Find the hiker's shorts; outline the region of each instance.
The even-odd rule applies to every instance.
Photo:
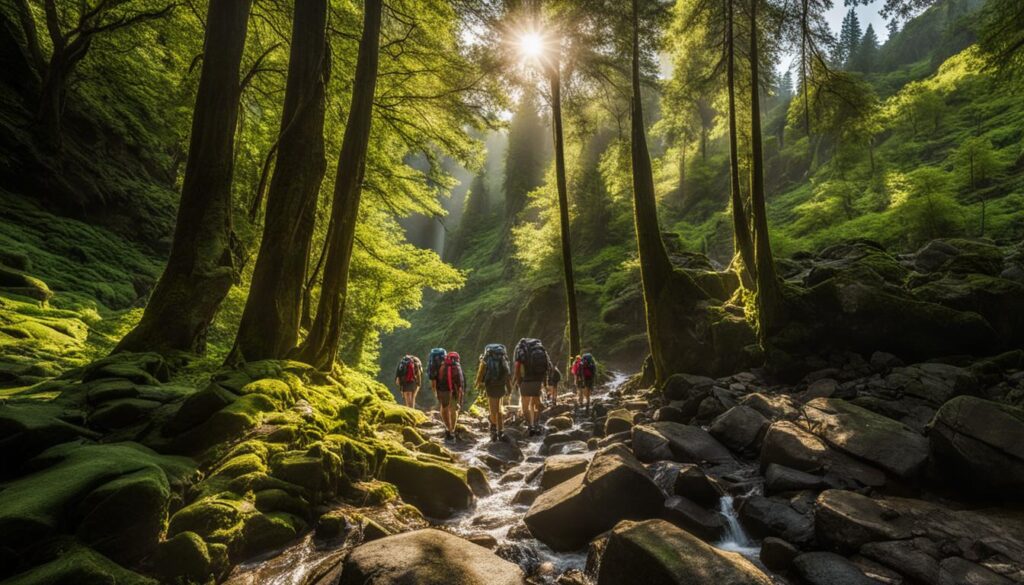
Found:
[[[401,391],[404,393],[411,393],[415,392],[419,389],[419,385],[415,382],[403,382],[401,386]]]
[[[451,404],[452,393],[448,391],[444,391],[438,390],[436,394],[439,404],[443,407],[447,407]]]
[[[541,391],[543,384],[541,381],[522,381],[520,384],[520,392],[522,396],[531,397],[538,397],[541,395]]]
[[[506,392],[506,388],[505,384],[500,384],[498,385],[485,385],[486,394],[488,398],[497,399],[503,398]]]

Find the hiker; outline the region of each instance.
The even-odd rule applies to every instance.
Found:
[[[560,370],[552,364],[549,370],[546,382],[546,387],[549,404],[551,406],[557,405],[558,391],[562,376]]]
[[[442,421],[446,428],[445,441],[457,440],[457,422],[459,405],[464,395],[464,373],[461,366],[460,357],[457,352],[447,352],[443,362],[439,369],[438,375],[435,383],[436,394],[440,407]]]
[[[431,350],[428,356],[427,363],[427,369],[428,379],[431,385],[431,389],[436,395],[437,389],[437,379],[441,367],[448,352],[443,348],[438,347]]]
[[[537,423],[540,407],[540,400],[541,390],[547,378],[551,365],[549,356],[541,341],[537,339],[524,338],[517,343],[515,354],[514,384],[519,387],[521,398],[523,415],[527,425],[529,437],[542,433],[540,427]]]
[[[479,359],[479,363],[474,385],[478,389],[484,389],[487,396],[490,426],[490,433],[491,441],[495,442],[503,439],[503,423],[502,398],[512,392],[512,379],[505,346],[501,344],[487,344]]]
[[[401,359],[396,371],[396,385],[401,393],[405,406],[411,408],[415,408],[415,400],[422,383],[422,363],[417,356],[410,355],[406,355]]]
[[[596,378],[597,370],[597,366],[596,361],[590,352],[585,352],[581,355],[576,357],[573,363],[572,368],[577,394],[577,407],[582,406],[585,400],[585,412],[589,413],[590,409],[591,395]]]

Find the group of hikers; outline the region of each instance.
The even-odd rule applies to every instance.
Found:
[[[516,343],[511,366],[505,345],[494,343],[486,345],[479,359],[473,387],[484,391],[487,398],[491,441],[504,440],[504,420],[503,403],[518,389],[521,399],[521,411],[529,437],[542,433],[538,420],[542,408],[541,397],[545,393],[551,406],[557,403],[562,374],[552,361],[540,339],[525,338]],[[445,441],[458,440],[457,429],[458,415],[467,391],[467,384],[459,353],[435,347],[429,354],[425,371],[438,403],[442,422],[445,426]],[[597,362],[589,351],[573,357],[571,364],[577,406],[589,413],[591,395],[597,375]],[[396,370],[396,385],[401,392],[405,406],[415,408],[417,393],[422,385],[424,371],[423,362],[414,355],[404,355]]]

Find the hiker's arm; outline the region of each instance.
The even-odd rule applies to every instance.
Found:
[[[485,364],[483,360],[479,360],[478,367],[476,374],[474,382],[474,388],[481,388],[483,384],[483,381],[485,369]]]

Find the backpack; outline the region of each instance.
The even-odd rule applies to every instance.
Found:
[[[550,365],[550,361],[547,353],[540,340],[536,339],[527,339],[523,338],[517,345],[516,352],[516,361],[522,364],[524,368],[524,379],[531,381],[543,380]]]
[[[488,344],[485,348],[483,357],[485,366],[484,379],[485,384],[504,384],[509,376],[510,370],[505,346],[501,344]]]
[[[580,368],[584,379],[591,379],[595,377],[597,369],[596,361],[590,352],[582,355],[580,362]]]
[[[447,353],[445,349],[441,348],[435,348],[430,351],[428,359],[428,378],[431,380],[437,380],[441,365],[443,364]]]
[[[461,367],[459,354],[455,352],[449,352],[445,357],[442,370],[443,374],[439,378],[439,382],[446,384],[449,391],[457,394],[461,392],[464,386],[464,380],[463,371]]]
[[[406,355],[401,360],[396,372],[396,377],[404,382],[415,382],[417,374],[419,373],[420,365],[418,359],[410,355]]]

